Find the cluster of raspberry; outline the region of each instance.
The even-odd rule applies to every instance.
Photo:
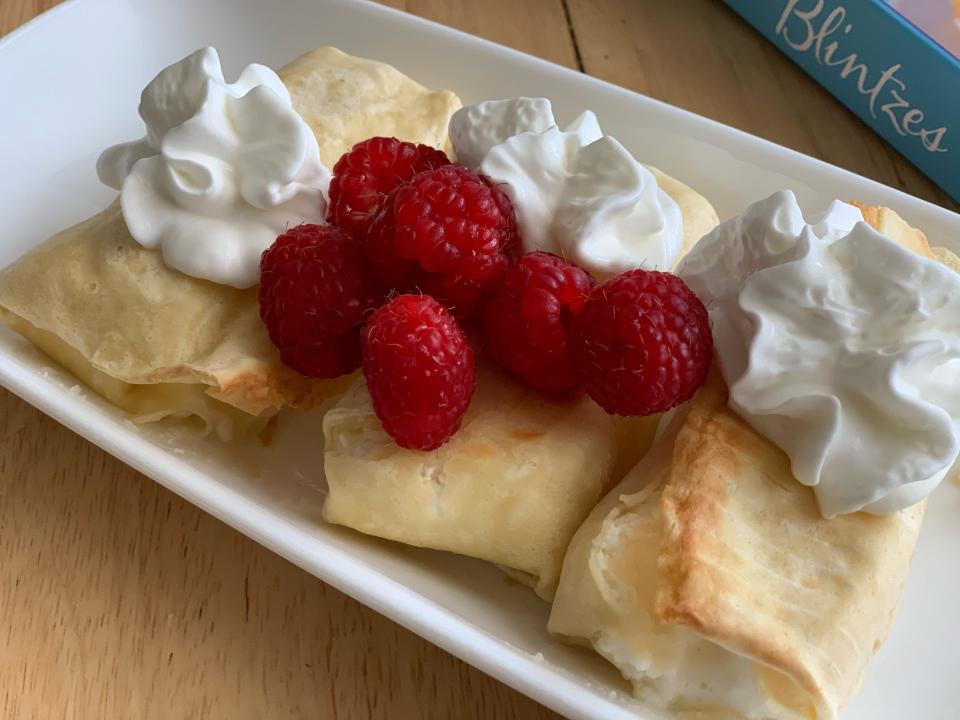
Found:
[[[598,284],[587,271],[558,256],[542,252],[522,253],[513,206],[507,196],[485,177],[451,162],[443,151],[391,138],[374,137],[357,144],[334,165],[326,225],[299,225],[280,236],[261,259],[260,312],[284,363],[304,375],[328,379],[362,368],[374,408],[387,433],[402,447],[429,450],[439,447],[457,431],[475,388],[474,350],[470,339],[482,344],[496,362],[549,398],[564,399],[584,390],[608,413],[639,416],[662,412],[687,400],[704,383],[713,353],[707,312],[702,302],[676,275],[637,268]]]

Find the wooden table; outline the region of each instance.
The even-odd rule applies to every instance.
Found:
[[[281,559],[111,457],[10,394],[0,392],[0,718],[414,718],[546,718],[558,716],[431,645]],[[716,0],[485,0],[390,0],[391,5],[589,73],[775,141],[953,209],[948,197]],[[57,0],[0,0],[0,36],[54,4]]]

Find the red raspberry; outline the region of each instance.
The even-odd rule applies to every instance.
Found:
[[[431,451],[446,442],[457,429],[468,406],[475,387],[474,354],[463,331],[449,312],[432,297],[420,295],[400,295],[372,314],[363,331],[363,368],[374,409],[388,434],[402,447]]]
[[[261,317],[274,344],[279,348],[282,361],[294,370],[311,377],[328,378],[351,372],[360,366],[359,329],[365,314],[381,302],[383,296],[369,274],[359,244],[333,226],[303,224],[285,232],[262,254],[259,299]]]
[[[704,382],[712,359],[713,346],[707,311],[700,300],[679,277],[671,274],[638,269],[626,272],[594,288],[581,311],[574,319],[571,333],[575,366],[589,395],[609,413],[623,415],[647,415],[665,411],[689,399]]]
[[[403,291],[419,290],[432,295],[461,317],[467,316],[484,293],[493,286],[509,263],[508,253],[517,242],[515,215],[509,199],[485,178],[461,166],[451,165],[420,174],[392,191],[371,224],[364,240],[364,249],[377,277],[384,285]]]
[[[360,330],[358,326],[346,333],[328,338],[301,341],[281,349],[281,358],[284,364],[302,374],[317,378],[332,378],[351,373],[361,366],[361,353]]]
[[[555,255],[537,252],[523,256],[515,266],[507,270],[485,309],[484,324],[490,351],[494,359],[533,387],[549,394],[564,394],[576,388],[579,383],[573,364],[568,341],[569,327],[573,318],[581,309],[594,283],[592,277],[584,270]]]
[[[340,158],[334,167],[329,190],[329,204],[327,221],[338,226],[350,235],[361,237],[387,194],[399,184],[408,180],[418,173],[451,164],[444,152],[423,144],[416,144],[386,137],[373,137],[356,144]]]

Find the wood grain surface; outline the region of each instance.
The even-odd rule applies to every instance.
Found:
[[[0,712],[2,718],[550,718],[558,716],[436,648],[286,562],[112,458],[5,391],[0,391]],[[391,5],[586,72],[771,139],[956,210],[949,198],[716,0],[535,0],[521,3],[514,0],[391,0]],[[57,0],[0,0],[0,36],[55,4]]]

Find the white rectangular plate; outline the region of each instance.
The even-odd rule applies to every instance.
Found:
[[[792,188],[807,209],[823,208],[834,196],[893,207],[934,241],[960,251],[960,216],[800,154],[611,85],[470,36],[375,5],[348,2],[232,0],[70,0],[0,42],[0,214],[4,226],[0,265],[5,265],[45,237],[100,210],[114,194],[95,180],[94,162],[101,148],[143,134],[136,112],[139,91],[159,69],[205,44],[218,46],[229,76],[251,60],[277,67],[315,46],[334,44],[351,53],[385,60],[428,86],[454,89],[467,103],[487,98],[527,95],[551,97],[562,121],[589,107],[598,113],[605,127],[641,158],[692,185],[712,201],[723,219],[777,189]],[[317,514],[323,497],[322,458],[316,447],[318,416],[285,417],[276,444],[268,451],[228,452],[215,440],[196,441],[167,430],[139,431],[110,406],[80,389],[76,382],[10,332],[0,333],[0,383],[132,466],[310,572],[517,689],[572,718],[665,718],[662,714],[630,700],[617,673],[589,653],[554,644],[544,630],[548,607],[523,588],[508,584],[492,566],[447,554],[402,547],[324,525]],[[847,720],[894,718],[955,719],[960,702],[960,612],[956,611],[960,588],[960,490],[946,485],[933,497],[902,606],[889,640],[869,669],[863,690],[843,716]]]

